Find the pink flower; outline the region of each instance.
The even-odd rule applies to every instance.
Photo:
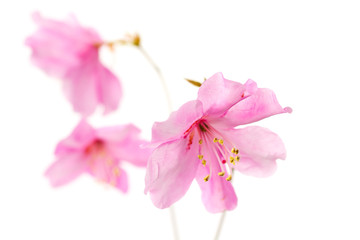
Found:
[[[217,73],[206,81],[199,89],[197,100],[187,102],[176,111],[172,113],[167,121],[155,123],[152,130],[152,146],[156,147],[149,159],[147,168],[145,193],[149,192],[154,205],[160,208],[166,208],[178,200],[186,193],[194,178],[196,179],[202,191],[202,200],[207,210],[214,213],[234,209],[237,204],[237,198],[231,182],[233,168],[245,174],[260,177],[266,177],[274,173],[276,166],[276,159],[285,159],[286,151],[283,142],[276,134],[262,127],[252,126],[241,129],[235,129],[236,126],[254,122],[279,113],[291,112],[290,108],[283,109],[277,101],[274,93],[268,89],[257,88],[256,83],[249,79],[244,85],[225,79],[221,73]]]
[[[87,172],[99,180],[110,184],[122,191],[126,192],[128,188],[128,182],[126,173],[121,167],[121,162],[126,161],[136,166],[145,167],[148,158],[150,154],[150,149],[142,149],[138,146],[147,142],[138,138],[140,130],[133,125],[126,125],[94,129],[83,119],[74,130],[71,135],[60,142],[57,146],[55,152],[56,160],[46,171],[45,176],[49,178],[52,186],[57,187],[68,183],[83,173]]]
[[[72,104],[75,111],[87,116],[93,113],[99,103],[104,106],[104,112],[107,113],[117,109],[122,92],[120,84],[118,79],[109,69],[102,65],[99,59],[99,46],[103,42],[99,35],[91,28],[86,28],[80,25],[77,20],[73,17],[63,22],[43,18],[39,13],[34,13],[33,18],[39,28],[34,34],[27,38],[25,43],[32,49],[32,61],[47,73],[52,76],[63,79],[63,83],[65,95]]]

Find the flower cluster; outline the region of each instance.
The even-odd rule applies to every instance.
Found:
[[[26,45],[32,49],[32,62],[51,76],[57,77],[63,81],[63,87],[66,97],[72,104],[75,111],[80,113],[82,117],[89,117],[101,103],[104,108],[104,113],[108,113],[117,109],[122,95],[121,85],[117,77],[99,61],[99,48],[105,43],[94,29],[81,26],[73,15],[66,21],[58,21],[44,18],[38,13],[34,13],[33,18],[39,29],[32,35],[26,39]],[[145,167],[151,149],[141,149],[140,145],[147,142],[140,139],[139,134],[140,130],[132,124],[95,129],[88,124],[86,119],[82,119],[70,136],[59,143],[55,151],[56,160],[45,173],[54,187],[66,184],[82,173],[86,172],[92,175],[97,179],[112,185],[123,192],[127,191],[128,186],[126,173],[121,167],[120,162],[127,161],[139,167]]]
[[[197,99],[186,103],[170,115],[166,121],[154,123],[152,130],[152,139],[150,143],[139,137],[140,130],[131,124],[99,128],[93,128],[86,119],[93,114],[98,105],[102,105],[105,113],[117,110],[122,94],[122,89],[118,78],[102,64],[99,58],[99,47],[106,45],[111,47],[116,43],[130,43],[139,48],[141,39],[136,35],[133,39],[105,42],[94,29],[81,26],[74,17],[62,22],[43,18],[37,12],[33,17],[39,29],[26,39],[26,43],[32,50],[32,59],[35,64],[47,73],[62,80],[66,97],[72,103],[74,110],[81,114],[81,121],[69,136],[61,141],[56,148],[55,153],[56,160],[48,169],[45,174],[54,187],[66,184],[83,173],[87,173],[99,180],[109,184],[124,192],[129,188],[126,172],[122,169],[122,162],[126,161],[136,166],[147,167],[145,181],[145,193],[149,193],[155,206],[159,208],[167,208],[184,196],[195,178],[200,187],[204,205],[208,211],[215,213],[234,209],[237,204],[237,198],[231,182],[234,170],[256,177],[268,177],[276,171],[276,159],[286,159],[286,151],[283,143],[279,136],[267,129],[256,126],[241,128],[236,126],[252,123],[273,115],[291,112],[291,108],[282,108],[271,89],[258,88],[256,82],[249,80],[243,84],[225,79],[221,73],[216,73],[202,84],[189,80],[199,87]]]

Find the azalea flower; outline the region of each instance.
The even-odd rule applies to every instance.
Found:
[[[147,143],[139,138],[140,130],[131,124],[95,129],[88,124],[85,120],[82,120],[68,137],[61,141],[57,146],[55,151],[56,161],[45,171],[45,176],[49,179],[52,186],[57,187],[68,183],[83,173],[89,173],[95,178],[101,181],[109,184],[124,192],[128,190],[128,181],[126,172],[121,168],[121,163],[125,161],[139,167],[145,167],[146,163],[151,151],[150,149],[143,149],[138,146]]]
[[[151,145],[156,148],[150,156],[147,167],[145,193],[149,192],[154,205],[159,208],[164,208],[168,207],[181,198],[186,192],[195,178],[202,191],[202,200],[207,210],[214,213],[234,209],[237,204],[237,198],[231,183],[233,169],[245,174],[257,177],[268,177],[276,170],[276,159],[285,159],[286,151],[282,140],[274,133],[267,129],[256,126],[251,126],[236,130],[235,126],[251,123],[279,113],[291,112],[290,108],[282,108],[271,90],[257,87],[256,82],[249,80],[243,84],[225,79],[220,72],[205,81],[199,89],[197,100],[188,102],[181,106],[179,110],[173,112],[165,122],[157,122],[153,125]]]
[[[99,104],[103,104],[105,114],[117,109],[122,93],[121,87],[118,78],[107,68],[99,61],[99,48],[103,42],[101,38],[95,30],[81,26],[75,18],[71,17],[65,21],[58,21],[44,18],[38,13],[34,13],[33,18],[39,29],[33,34],[27,38],[25,43],[32,49],[32,62],[50,75],[59,78],[63,80],[63,88],[66,96],[72,104],[75,111],[80,113],[84,116],[91,115]]]

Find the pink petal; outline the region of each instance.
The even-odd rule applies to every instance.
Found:
[[[152,143],[158,145],[166,141],[170,141],[178,138],[183,135],[185,131],[189,129],[194,122],[199,119],[203,116],[202,107],[202,103],[197,100],[193,100],[195,101],[190,101],[181,106],[178,110],[173,112],[166,121],[162,122],[155,122],[152,128]]]
[[[216,117],[221,115],[225,113],[231,107],[242,99],[248,94],[256,90],[256,83],[250,80],[243,85],[243,84],[228,80],[223,77],[222,73],[217,73],[211,77],[204,82],[200,88],[198,94],[198,98],[203,104],[203,110],[205,114]]]
[[[127,175],[125,171],[119,167],[119,162],[115,159],[113,159],[111,154],[106,151],[103,156],[97,156],[97,158],[90,159],[91,157],[88,158],[88,165],[87,172],[99,181],[113,186],[125,193],[127,192],[128,188],[128,180]]]
[[[187,139],[182,138],[171,142],[165,143],[155,149],[149,159],[147,169],[145,183],[145,193],[150,192],[151,198],[155,206],[159,208],[167,208],[182,197],[186,192],[190,186],[195,176],[199,163],[197,156],[197,149],[193,146],[187,149],[188,143]]]
[[[68,71],[65,77],[64,86],[64,92],[69,100],[73,105],[74,111],[81,113],[84,116],[89,116],[94,112],[99,101],[98,96],[98,86],[97,71],[99,63],[98,58],[98,53],[96,49],[95,50],[91,50],[84,55],[83,64],[73,68]]]
[[[282,108],[278,102],[274,93],[272,90],[264,88],[259,88],[257,91],[247,98],[241,101],[232,107],[226,114],[223,119],[229,127],[237,126],[244,124],[252,123],[273,115],[282,113],[291,112],[291,108]]]
[[[221,172],[220,166],[216,163],[212,165],[212,174],[210,178],[206,183],[203,178],[208,175],[210,171],[209,170],[208,166],[204,167],[205,166],[199,166],[198,171],[196,174],[196,179],[202,191],[202,200],[208,212],[215,213],[222,212],[226,210],[232,210],[236,208],[237,204],[237,197],[232,186],[231,182],[226,180],[227,176],[218,176],[217,173]]]
[[[98,88],[99,101],[103,104],[104,108],[104,114],[106,114],[113,111],[117,109],[119,105],[120,99],[122,95],[122,91],[120,83],[118,78],[110,71],[105,67],[103,65],[99,64],[97,73],[99,90]]]
[[[108,141],[106,142],[121,143],[127,141],[128,141],[129,138],[132,139],[139,137],[141,131],[139,128],[132,124],[127,124],[125,125],[120,125],[100,128],[96,130],[96,136],[101,139]]]
[[[81,27],[78,23],[73,20],[69,21],[58,21],[44,18],[38,13],[34,13],[33,18],[39,28],[35,33],[26,39],[25,44],[32,48],[33,51],[32,56],[32,61],[50,75],[61,78],[64,77],[69,69],[77,65],[81,62],[80,55],[95,43],[102,42],[102,41],[98,34],[93,30],[89,28]]]
[[[140,138],[140,130],[135,126],[131,124],[126,125],[102,128],[97,130],[97,135],[100,139],[104,139],[107,143],[107,147],[113,156],[120,161],[127,161],[131,163],[136,166],[143,167],[147,165],[147,161],[153,149],[145,148],[140,148],[140,145],[147,144],[148,142]]]
[[[286,159],[286,150],[282,141],[278,135],[265,128],[255,126],[251,126],[241,129],[233,130],[227,134],[228,139],[233,142],[235,146],[239,149],[240,161],[235,164],[235,169],[245,174],[257,177],[267,177],[273,174],[276,170],[276,159]]]
[[[59,142],[56,148],[55,153],[57,155],[66,155],[73,152],[81,151],[90,143],[94,140],[95,136],[95,130],[87,123],[85,119],[82,119],[69,136],[63,140]]]
[[[45,175],[50,181],[50,182],[53,187],[57,187],[66,184],[74,179],[84,172],[86,168],[86,163],[81,153],[77,152],[78,153],[70,153],[61,157],[46,170]]]
[[[119,176],[116,178],[116,182],[114,187],[115,187],[125,193],[128,191],[128,178],[126,173],[123,169],[119,168]]]

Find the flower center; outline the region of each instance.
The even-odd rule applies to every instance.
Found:
[[[216,129],[210,125],[207,121],[203,120],[198,122],[197,127],[193,129],[199,136],[199,145],[198,158],[201,162],[204,167],[209,166],[209,174],[203,178],[205,182],[209,181],[213,174],[223,177],[228,181],[231,181],[232,177],[232,169],[235,165],[240,160],[240,156],[239,151],[235,144],[234,144],[225,137]]]
[[[96,139],[85,148],[84,153],[87,156],[89,169],[91,174],[99,180],[112,185],[115,186],[117,182],[117,178],[118,178],[120,174],[120,170],[116,162],[108,150],[104,141],[100,139]]]

